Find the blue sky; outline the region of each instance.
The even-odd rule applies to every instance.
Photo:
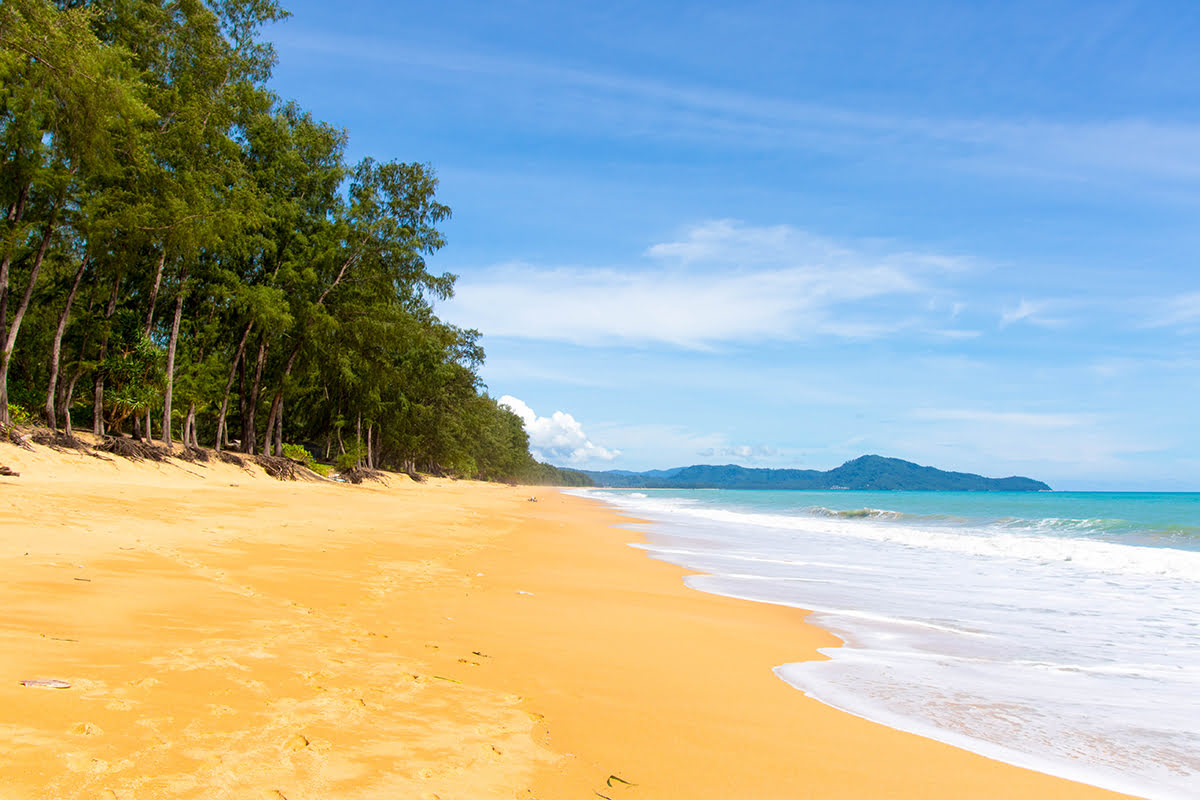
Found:
[[[1200,269],[1200,17],[1191,3],[1077,2],[407,3],[287,2],[294,17],[266,31],[280,53],[273,88],[350,133],[351,155],[431,163],[454,215],[433,266],[459,274],[456,297],[438,309],[444,319],[481,330],[488,358],[481,374],[493,395],[517,398],[538,452],[560,466],[639,469],[710,463],[827,469],[867,452],[994,476],[1025,474],[1062,489],[1200,489]]]

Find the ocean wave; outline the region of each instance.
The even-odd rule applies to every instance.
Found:
[[[911,517],[885,520],[883,525],[879,517],[751,512],[701,504],[690,498],[659,497],[639,499],[613,493],[594,493],[612,504],[664,522],[691,521],[725,526],[752,527],[766,533],[772,531],[787,535],[819,534],[852,537],[907,546],[929,548],[975,556],[1027,560],[1045,564],[1069,562],[1075,567],[1122,575],[1150,575],[1200,582],[1200,551],[1170,546],[1174,540],[1151,541],[1146,534],[1127,544],[1100,537],[1049,535],[1062,520],[1000,521],[979,525],[937,525]]]
[[[904,514],[900,512],[881,509],[869,508],[842,510],[837,510],[819,506],[814,506],[805,509],[806,512],[815,516],[833,517],[845,519],[886,519],[891,520],[903,518]]]

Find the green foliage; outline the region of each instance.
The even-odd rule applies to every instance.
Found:
[[[360,464],[364,459],[366,455],[366,447],[365,443],[356,441],[348,445],[345,452],[335,457],[334,462],[335,468],[340,471],[345,471],[353,468]]]
[[[155,415],[168,432],[187,429],[194,438],[259,453],[281,442],[280,453],[311,462],[309,451],[282,438],[314,444],[343,469],[359,464],[494,480],[568,483],[579,476],[532,461],[522,421],[486,394],[477,373],[484,358],[477,331],[453,327],[435,317],[432,302],[452,296],[456,276],[431,268],[451,209],[437,199],[438,179],[429,164],[401,161],[348,163],[346,131],[271,93],[267,87],[274,51],[257,37],[263,25],[287,15],[274,0],[132,0],[116,3],[4,0],[0,5],[0,255],[9,323],[27,286],[30,299],[21,337],[0,366],[0,411],[44,407],[47,414],[96,409],[93,428],[119,433],[127,419]]]
[[[104,401],[112,416],[112,423],[119,432],[123,420],[147,410],[159,396],[163,385],[165,356],[162,350],[153,343],[132,313],[121,313],[110,340],[110,352],[97,368],[107,385]]]
[[[304,466],[310,466],[312,459],[312,455],[306,448],[301,445],[289,443],[282,444],[282,455],[290,459],[301,462]]]
[[[32,420],[32,416],[28,410],[22,406],[12,403],[8,403],[8,407],[9,417],[12,424],[21,425],[27,424]]]
[[[530,485],[576,487],[589,487],[594,485],[593,479],[583,472],[557,467],[530,459],[530,464],[516,476],[519,482]]]

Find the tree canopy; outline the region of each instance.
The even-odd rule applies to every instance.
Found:
[[[433,303],[452,296],[456,276],[433,269],[430,259],[446,243],[439,227],[451,210],[437,199],[437,177],[427,163],[346,159],[347,133],[265,88],[275,56],[260,30],[287,14],[274,0],[3,0],[0,17],[0,424],[32,417],[71,436],[74,426],[89,426],[93,434],[162,439],[162,443],[280,455],[301,445],[316,456],[352,465],[543,483],[578,482],[578,476],[532,460],[521,419],[490,397],[477,374],[484,357],[477,333],[438,320]]]

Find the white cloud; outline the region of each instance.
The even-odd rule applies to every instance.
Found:
[[[524,264],[506,264],[460,280],[454,297],[445,307],[444,316],[462,319],[494,336],[571,342],[586,345],[663,343],[690,349],[708,349],[719,343],[779,340],[792,341],[822,336],[856,339],[875,338],[915,324],[913,296],[939,293],[926,283],[927,276],[963,268],[966,262],[937,255],[852,249],[786,225],[758,227],[721,219],[693,226],[678,240],[652,245],[644,254],[652,263],[651,269],[541,268]]]
[[[577,466],[596,461],[610,461],[620,455],[619,451],[607,449],[590,441],[579,422],[566,412],[556,411],[549,417],[539,417],[525,402],[505,394],[497,403],[510,409],[522,419],[530,441],[530,453],[540,461],[559,464],[566,463]]]

